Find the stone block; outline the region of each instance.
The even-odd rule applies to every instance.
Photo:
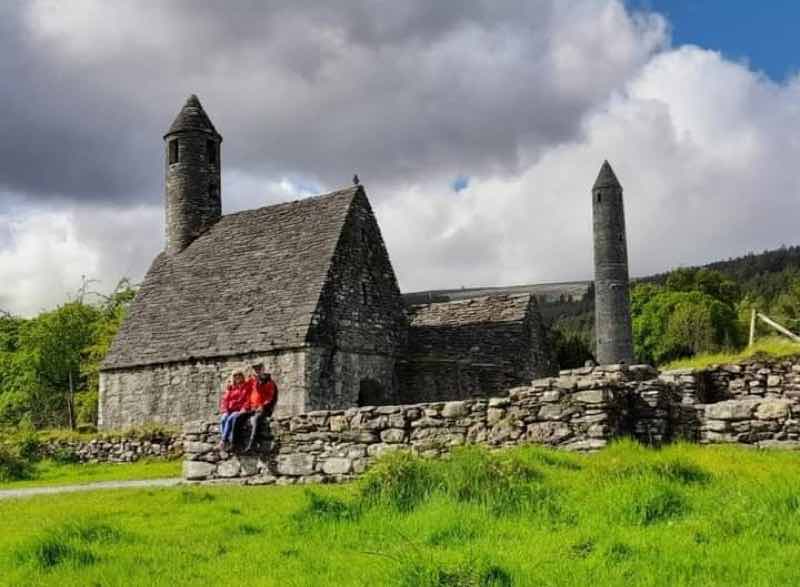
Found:
[[[206,421],[200,420],[194,420],[196,421],[187,422],[183,428],[183,432],[187,434],[205,434],[207,425]]]
[[[397,413],[389,416],[388,421],[388,426],[391,428],[405,428],[406,424],[406,419],[402,413]]]
[[[501,409],[489,408],[487,411],[487,421],[490,425],[494,424],[502,419],[505,415],[505,410]]]
[[[501,408],[506,407],[510,405],[510,400],[507,398],[497,398],[496,397],[488,399],[488,408]]]
[[[538,418],[542,420],[556,420],[561,419],[565,415],[565,411],[569,409],[569,408],[560,404],[545,404],[539,411]]]
[[[767,378],[767,386],[770,387],[776,387],[782,384],[782,377],[778,375],[769,375]]]
[[[217,476],[223,478],[231,478],[239,476],[241,469],[240,461],[235,457],[233,457],[217,464]]]
[[[728,421],[722,420],[708,420],[705,424],[704,428],[711,431],[716,432],[724,432],[730,429]]]
[[[744,420],[750,418],[755,407],[759,403],[758,400],[727,400],[713,404],[707,404],[705,407],[705,415],[707,419],[726,420]]]
[[[402,445],[394,444],[373,444],[367,448],[367,452],[370,457],[379,457],[384,454],[398,450],[402,447]]]
[[[572,436],[572,430],[566,424],[559,422],[540,422],[531,424],[527,427],[527,438],[530,442],[550,444],[554,445],[562,442]]]
[[[346,417],[342,415],[331,417],[329,421],[330,430],[333,432],[339,432],[348,429],[348,422]]]
[[[582,403],[599,404],[608,401],[608,392],[604,389],[593,389],[582,391],[572,394],[571,399],[576,402]]]
[[[403,429],[393,428],[382,431],[380,435],[382,442],[389,443],[389,444],[402,443],[405,438],[405,432]]]
[[[549,390],[542,393],[542,401],[550,403],[559,401],[561,397],[561,391],[557,389],[553,390]]]
[[[411,423],[411,427],[415,428],[443,427],[444,423],[442,420],[429,417],[423,417]]]
[[[193,442],[189,441],[183,443],[184,451],[185,453],[196,454],[202,454],[216,449],[217,448],[214,444],[202,442]]]
[[[313,456],[308,454],[292,454],[288,455],[283,455],[278,458],[276,469],[279,474],[290,476],[298,476],[309,475],[313,473],[315,460]]]
[[[467,405],[464,401],[452,401],[444,404],[442,411],[442,417],[453,419],[465,416],[469,413],[469,409]]]
[[[251,476],[256,474],[264,468],[264,464],[258,457],[250,455],[243,455],[239,457],[239,461],[241,468],[241,476]]]
[[[599,450],[607,446],[607,440],[598,438],[588,439],[580,440],[563,445],[561,446],[567,450],[576,451],[594,451]]]
[[[333,457],[325,460],[322,465],[322,471],[327,475],[343,475],[349,473],[352,469],[352,462],[350,459]]]
[[[217,468],[216,465],[198,461],[183,461],[183,478],[190,481],[207,479],[213,476]]]
[[[765,419],[784,419],[791,416],[791,408],[792,402],[785,400],[776,399],[772,400],[763,400],[758,406],[755,413],[756,418],[764,420]]]

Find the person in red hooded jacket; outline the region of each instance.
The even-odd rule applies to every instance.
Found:
[[[232,383],[228,385],[224,394],[220,402],[220,433],[221,437],[220,448],[225,449],[232,443],[235,424],[238,417],[249,409],[249,387],[241,371],[236,371],[233,375]]]
[[[277,386],[272,378],[270,373],[263,373],[263,364],[258,364],[251,365],[254,373],[247,381],[249,398],[249,410],[251,410],[249,419],[250,425],[250,437],[247,446],[245,450],[248,451],[252,449],[256,434],[264,417],[271,417],[273,411],[277,400],[278,392]]]

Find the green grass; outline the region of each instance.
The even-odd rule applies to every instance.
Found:
[[[115,481],[177,477],[181,475],[181,460],[143,459],[133,463],[60,464],[50,460],[39,461],[33,464],[32,478],[16,481],[0,482],[0,489],[15,489],[55,485],[83,484],[101,481]]]
[[[755,341],[753,346],[738,352],[730,352],[707,354],[700,354],[689,358],[676,360],[662,366],[661,370],[682,369],[700,369],[715,365],[738,363],[753,358],[768,358],[777,359],[796,356],[800,355],[800,345],[785,338],[767,337]]]
[[[0,502],[0,585],[149,585],[238,584],[297,586],[337,585],[464,586],[497,585],[785,585],[797,583],[797,555],[800,550],[800,454],[727,447],[670,446],[658,452],[623,441],[595,455],[570,455],[527,446],[492,454],[479,449],[462,450],[447,462],[395,456],[383,461],[361,482],[345,486],[287,487],[198,486],[152,490],[109,491]]]

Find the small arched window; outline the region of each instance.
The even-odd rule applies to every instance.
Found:
[[[208,139],[207,142],[207,149],[208,163],[212,165],[218,165],[218,152],[216,143],[212,140]]]
[[[179,143],[178,139],[174,139],[169,142],[169,164],[173,164],[179,162]]]
[[[602,201],[602,199],[601,192],[597,192],[597,203],[601,203]]]

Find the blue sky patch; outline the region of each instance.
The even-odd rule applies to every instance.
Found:
[[[469,176],[459,175],[451,182],[450,186],[456,193],[460,192],[465,189],[469,186],[470,178]]]
[[[800,20],[800,3],[796,0],[771,0],[764,2],[737,0],[626,0],[628,7],[637,10],[651,10],[663,14],[670,21],[673,46],[691,44],[718,51],[731,60],[747,62],[751,69],[764,72],[775,81],[782,81],[800,69],[800,37],[797,33],[797,24]]]

